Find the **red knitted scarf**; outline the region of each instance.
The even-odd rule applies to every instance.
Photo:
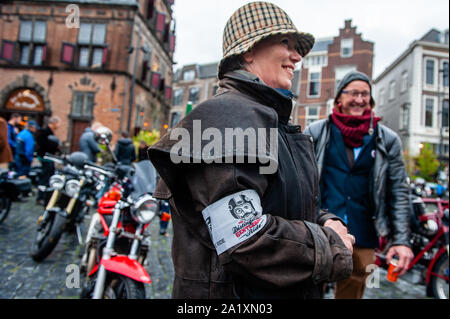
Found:
[[[333,112],[331,116],[333,122],[338,128],[341,132],[344,140],[345,145],[352,148],[361,147],[363,144],[363,137],[369,132],[371,119],[371,109],[367,109],[362,116],[356,116],[348,115],[341,113],[337,108],[333,108]],[[373,126],[374,130],[376,126],[381,119],[380,117],[373,117]]]

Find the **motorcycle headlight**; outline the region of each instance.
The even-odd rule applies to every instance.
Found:
[[[431,219],[427,220],[424,226],[428,231],[430,234],[431,235],[437,233],[437,232],[439,229],[439,227],[436,221]]]
[[[159,208],[158,201],[150,195],[147,194],[138,199],[133,206],[132,210],[132,214],[135,220],[140,223],[144,224],[149,223],[158,212]]]
[[[66,194],[70,197],[74,197],[78,192],[80,190],[79,181],[74,179],[71,179],[73,180],[69,180],[66,184],[65,189]]]
[[[65,182],[65,176],[63,175],[54,175],[50,178],[49,183],[49,185],[53,188],[57,190],[59,190],[63,189]]]

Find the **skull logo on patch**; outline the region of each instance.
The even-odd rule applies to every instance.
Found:
[[[251,201],[247,196],[243,195],[234,196],[229,202],[228,207],[230,212],[234,218],[246,221],[252,220],[258,217],[259,213],[255,209]]]

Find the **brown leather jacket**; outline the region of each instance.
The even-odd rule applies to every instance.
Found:
[[[221,89],[215,97],[199,105],[184,119],[177,126],[192,133],[193,120],[201,120],[202,128],[214,127],[223,132],[225,128],[276,128],[278,132],[278,142],[277,171],[270,175],[261,175],[258,165],[249,161],[243,164],[202,163],[193,145],[186,157],[192,162],[174,164],[170,157],[178,140],[170,140],[170,133],[149,149],[149,156],[162,179],[153,196],[170,201],[174,233],[172,251],[175,274],[173,298],[320,298],[320,283],[344,279],[352,272],[352,255],[336,233],[329,228],[320,226],[329,218],[336,218],[331,213],[319,212],[316,206],[318,198],[318,177],[311,139],[299,132],[300,128],[287,124],[292,107],[291,100],[265,85],[248,73],[234,72],[226,75],[220,84]],[[205,208],[229,195],[248,189],[256,191],[260,198],[263,214],[268,219],[263,228],[248,239],[218,255],[203,217],[202,212]],[[231,150],[224,147],[222,153],[249,158],[253,155],[248,152],[238,154],[236,148]],[[202,149],[208,141],[202,141]]]
[[[6,120],[0,117],[0,163],[8,163],[13,161],[12,152],[9,145],[8,140],[8,128]]]

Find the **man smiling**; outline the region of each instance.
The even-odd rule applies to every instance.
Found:
[[[386,255],[388,263],[396,255],[399,260],[397,270],[401,276],[405,273],[414,254],[409,247],[409,211],[407,195],[406,171],[402,157],[401,141],[397,134],[388,128],[378,123],[381,119],[375,116],[373,110],[375,102],[371,94],[371,81],[365,74],[355,71],[346,75],[338,86],[332,115],[327,119],[315,122],[305,130],[305,134],[311,135],[314,140],[319,172],[321,195],[321,208],[326,209],[342,218],[347,224],[351,233],[355,235],[356,241],[353,253],[353,274],[349,279],[336,283],[335,298],[362,298],[365,286],[365,280],[369,274],[366,267],[374,262],[374,253],[378,243],[378,236],[390,236],[391,246]]]
[[[154,193],[156,197],[169,200],[172,208],[174,232],[172,250],[175,272],[173,298],[321,298],[322,282],[343,279],[349,276],[352,268],[351,253],[354,238],[334,214],[317,211],[318,177],[310,138],[302,134],[300,128],[289,124],[292,105],[291,83],[295,66],[311,49],[314,43],[313,35],[298,31],[284,11],[269,2],[254,2],[243,6],[234,13],[225,26],[223,40],[223,56],[218,69],[219,89],[215,97],[200,104],[173,129],[185,129],[192,137],[198,120],[205,131],[213,127],[223,137],[229,129],[250,130],[259,134],[255,141],[260,141],[260,131],[275,131],[275,138],[278,142],[277,154],[266,153],[266,142],[252,149],[226,143],[222,144],[221,161],[207,162],[202,159],[202,145],[185,152],[190,161],[175,163],[170,161],[171,154],[179,152],[172,147],[178,142],[167,135],[149,149],[149,156],[161,176],[161,182]],[[266,174],[260,173],[255,157],[262,163],[272,160],[276,160],[276,170]],[[200,139],[204,134],[196,134]]]

